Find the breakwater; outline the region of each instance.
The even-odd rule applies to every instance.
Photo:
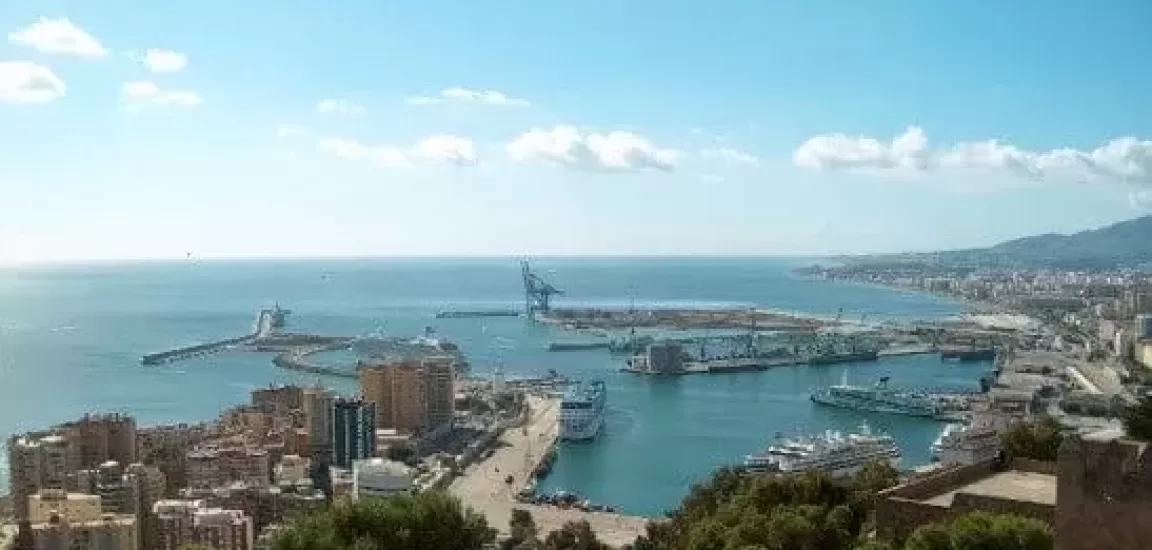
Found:
[[[221,351],[237,345],[252,343],[262,338],[271,336],[279,326],[283,326],[284,311],[277,307],[273,309],[265,309],[260,311],[257,316],[253,332],[247,335],[181,347],[161,352],[146,354],[141,357],[141,363],[145,365],[156,365],[188,359]]]
[[[322,352],[349,349],[353,338],[334,338],[335,341],[324,344],[316,344],[292,348],[281,352],[273,358],[273,363],[277,366],[285,369],[321,375],[354,379],[358,378],[358,373],[355,369],[351,370],[344,368],[325,366],[309,362],[307,357]],[[270,349],[263,349],[262,351],[277,351]]]

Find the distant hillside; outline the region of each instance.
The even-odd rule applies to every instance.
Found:
[[[935,260],[951,263],[1001,264],[1077,268],[1104,268],[1122,266],[1133,267],[1152,264],[1152,214],[1101,228],[1083,231],[1071,235],[1049,234],[1021,238],[1005,242],[989,248],[941,252],[931,255]]]

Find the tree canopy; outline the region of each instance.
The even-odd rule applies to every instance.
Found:
[[[817,471],[791,476],[770,476],[744,475],[734,469],[721,469],[708,482],[694,486],[678,508],[670,513],[670,521],[650,524],[647,533],[631,547],[635,550],[719,550],[753,548],[811,550],[835,550],[851,548],[863,529],[873,507],[876,492],[897,484],[897,472],[889,465],[877,462],[867,466],[851,480],[835,480]]]
[[[399,550],[477,550],[495,541],[495,531],[489,527],[485,519],[470,508],[465,508],[455,498],[440,492],[429,492],[416,495],[402,495],[386,498],[367,498],[354,503],[338,504],[299,519],[288,525],[274,537],[272,545],[273,550],[359,550],[376,549]]]
[[[1058,450],[1064,439],[1064,435],[1059,424],[1051,418],[1046,418],[1035,424],[1026,424],[1014,426],[1001,434],[1001,443],[1006,456],[1046,461],[1053,461],[1057,459]]]
[[[957,519],[950,524],[928,524],[917,529],[905,543],[904,550],[1050,550],[1053,546],[1053,536],[1048,526],[1038,520],[1005,514],[994,514],[983,512],[973,512]]]

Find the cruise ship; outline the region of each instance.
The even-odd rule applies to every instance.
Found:
[[[559,438],[566,440],[587,440],[594,439],[601,430],[606,406],[606,389],[603,381],[596,380],[589,383],[579,383],[569,387],[562,400],[558,420]]]
[[[836,477],[854,474],[870,462],[879,461],[898,467],[901,457],[901,452],[892,436],[873,434],[865,423],[858,433],[844,434],[827,430],[822,434],[790,438],[778,437],[776,442],[760,454],[746,456],[744,466],[751,471],[788,473],[809,470],[819,470]]]
[[[840,384],[816,391],[811,394],[811,401],[821,404],[866,411],[925,417],[936,417],[939,412],[934,401],[927,395],[889,388],[888,377],[883,377],[873,386],[855,386],[847,384],[847,372]]]

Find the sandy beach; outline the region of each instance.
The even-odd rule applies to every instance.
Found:
[[[531,512],[542,534],[558,529],[567,521],[586,519],[602,541],[615,546],[628,544],[645,531],[646,518],[598,512],[588,512],[517,503],[515,497],[540,459],[557,437],[557,418],[560,399],[532,397],[528,399],[531,409],[530,419],[524,428],[508,429],[500,439],[502,443],[491,457],[473,464],[451,484],[449,490],[467,505],[485,514],[491,526],[506,534],[513,508],[521,508]],[[515,479],[511,485],[505,482],[509,474]]]

